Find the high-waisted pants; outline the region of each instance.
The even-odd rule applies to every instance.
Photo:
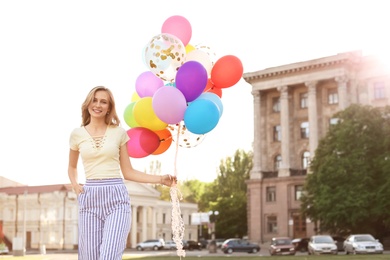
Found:
[[[79,210],[79,247],[78,251],[79,260],[121,260],[126,244],[128,234],[130,230],[131,218],[130,197],[122,179],[87,180],[84,186],[84,192],[78,196]]]

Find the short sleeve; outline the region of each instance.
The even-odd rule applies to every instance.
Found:
[[[75,129],[71,132],[69,140],[70,149],[77,151],[79,150],[79,135],[77,129]]]
[[[130,139],[126,131],[122,128],[121,129],[121,135],[120,146],[121,146],[127,143]]]

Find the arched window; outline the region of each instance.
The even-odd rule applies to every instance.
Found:
[[[306,151],[302,154],[302,167],[303,169],[307,169],[310,163],[310,152]]]
[[[280,154],[276,156],[275,155],[274,162],[274,170],[276,171],[280,168],[282,160],[282,158]]]

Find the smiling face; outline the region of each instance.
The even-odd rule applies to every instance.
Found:
[[[106,116],[109,112],[110,106],[109,96],[107,92],[103,90],[98,90],[95,94],[93,99],[88,106],[88,111],[91,116],[91,118],[102,119],[104,120]]]

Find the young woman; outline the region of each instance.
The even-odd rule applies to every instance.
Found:
[[[122,179],[143,183],[161,184],[170,186],[176,183],[176,177],[169,175],[157,176],[144,173],[134,169],[131,164],[127,151],[127,142],[129,138],[125,130],[119,126],[120,121],[117,115],[114,98],[111,91],[104,87],[99,86],[94,88],[90,91],[82,105],[82,120],[81,127],[74,129],[70,136],[70,145],[68,173],[71,184],[78,197],[79,209],[79,260],[121,260],[123,254],[131,224],[131,218],[130,197]],[[79,185],[77,167],[79,155],[81,155],[86,179],[85,185]]]

